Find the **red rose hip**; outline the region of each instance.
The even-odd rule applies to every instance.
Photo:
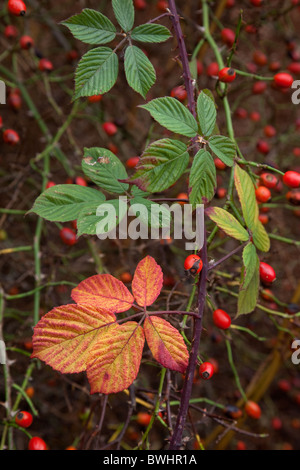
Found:
[[[215,325],[216,326],[221,329],[227,329],[230,327],[231,323],[231,319],[229,315],[224,310],[220,309],[216,309],[213,313],[213,321]]]
[[[259,419],[261,415],[261,409],[259,405],[255,402],[250,400],[246,402],[245,407],[245,411],[248,416],[254,419]]]
[[[18,35],[18,29],[13,25],[8,25],[5,27],[4,34],[7,39],[13,39],[17,37]]]
[[[26,7],[25,3],[21,0],[9,0],[7,6],[9,13],[10,13],[16,16],[24,16],[26,12]]]
[[[271,193],[269,189],[267,187],[263,186],[259,186],[255,191],[255,194],[257,201],[262,202],[264,203],[269,201],[271,198]]]
[[[224,43],[230,47],[233,45],[235,38],[235,32],[232,30],[228,28],[224,28],[221,32],[221,36]]]
[[[28,447],[29,450],[47,450],[47,446],[45,442],[42,438],[35,436],[30,439]]]
[[[66,227],[60,230],[60,237],[64,244],[70,246],[74,245],[77,241],[76,234],[72,229]]]
[[[31,48],[34,44],[34,43],[33,39],[29,36],[27,35],[25,35],[20,38],[20,47],[25,50],[27,50]]]
[[[26,411],[21,411],[16,415],[15,419],[15,423],[21,427],[26,428],[28,428],[32,423],[33,419],[32,414]]]
[[[102,124],[102,127],[104,131],[108,136],[112,136],[116,134],[117,132],[117,126],[112,122],[106,122]]]
[[[18,133],[12,129],[6,129],[3,133],[3,138],[4,142],[8,144],[13,146],[18,144],[20,141],[20,139]]]
[[[274,175],[271,173],[269,173],[265,172],[260,175],[260,181],[262,184],[264,186],[270,189],[274,189],[277,186],[278,182],[278,178]]]
[[[282,72],[275,74],[274,77],[274,81],[276,85],[282,88],[290,88],[294,80],[292,76],[290,74]]]
[[[140,157],[138,156],[134,157],[132,157],[127,160],[126,163],[126,167],[132,169],[130,168],[135,168],[138,163],[139,163],[140,159]]]
[[[260,262],[259,272],[261,280],[266,283],[269,284],[275,281],[276,277],[276,274],[273,268],[268,264],[264,262]]]
[[[284,174],[283,179],[284,184],[291,188],[298,188],[300,185],[300,173],[299,173],[295,171],[288,171]]]
[[[199,373],[201,377],[205,380],[206,380],[210,379],[213,375],[214,373],[214,369],[213,364],[212,364],[209,362],[205,362],[201,364],[199,368]]]
[[[39,62],[39,70],[43,72],[49,72],[53,70],[53,65],[51,61],[45,58],[41,58]]]
[[[226,83],[230,83],[234,81],[236,77],[236,73],[234,69],[227,67],[225,67],[219,71],[219,80],[222,82]]]
[[[184,101],[187,97],[187,93],[184,87],[182,86],[177,86],[172,89],[170,95],[175,98],[179,100],[180,101]]]
[[[202,269],[203,265],[201,258],[197,255],[189,255],[185,260],[184,264],[184,268],[186,272],[188,272],[193,276],[194,276],[199,273]]]

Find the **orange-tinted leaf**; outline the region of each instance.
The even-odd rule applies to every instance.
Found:
[[[79,372],[85,370],[95,341],[109,328],[105,325],[115,322],[115,315],[109,311],[93,306],[86,306],[70,304],[55,308],[41,318],[41,319],[34,328],[33,343],[33,353],[31,357],[35,357],[41,359],[56,370],[65,373],[70,373]]]
[[[90,358],[90,364],[87,368],[87,374],[91,387],[91,393],[101,393],[105,394],[116,393],[125,389],[132,384],[138,374],[144,343],[144,329],[135,322],[129,321],[122,325],[115,324],[110,326],[94,345],[93,349],[93,353]]]
[[[86,304],[100,307],[115,312],[122,312],[130,309],[133,303],[133,296],[122,282],[109,274],[98,274],[90,277],[80,283],[77,287],[72,290],[72,297],[75,302],[81,305]]]
[[[186,346],[182,337],[176,328],[174,328],[168,321],[154,315],[145,319],[144,326],[145,336],[150,349],[155,359],[166,368],[184,373],[188,364],[189,356]]]
[[[163,275],[161,267],[159,266],[151,256],[147,256],[142,260],[140,261],[136,268],[134,276],[132,283],[132,291],[135,298],[139,306],[148,306],[152,304],[156,299],[160,293],[163,283]]]

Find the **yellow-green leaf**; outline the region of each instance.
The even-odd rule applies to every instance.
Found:
[[[251,281],[256,269],[258,257],[255,247],[253,243],[249,243],[244,247],[242,258],[243,256],[243,262],[244,266],[240,288],[240,290],[243,290],[247,288]]]
[[[265,252],[269,251],[270,247],[270,239],[262,223],[258,220],[257,224],[253,231],[253,241],[256,247],[261,251]]]
[[[219,228],[220,228],[228,235],[238,240],[243,241],[247,241],[249,238],[249,234],[246,230],[235,217],[223,209],[218,207],[210,207],[205,210],[206,215],[217,224]]]
[[[259,289],[260,280],[259,275],[259,260],[257,256],[256,264],[253,275],[246,289],[241,289],[239,293],[238,302],[238,307],[237,316],[250,313],[255,309],[257,301]],[[243,266],[241,280],[241,285],[243,285],[244,276],[245,276],[244,272],[245,268]]]
[[[258,223],[258,218],[259,212],[255,194],[255,189],[252,181],[250,177],[247,172],[243,170],[237,165],[235,165],[234,176],[235,185],[238,195],[242,209],[244,219],[247,226],[253,232]]]

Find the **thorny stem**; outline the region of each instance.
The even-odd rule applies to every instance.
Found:
[[[206,281],[208,265],[207,262],[207,254],[206,235],[204,232],[204,243],[201,251],[201,255],[203,263],[203,267],[199,277],[198,290],[198,317],[194,321],[194,332],[188,365],[183,386],[176,424],[174,430],[170,443],[169,450],[175,450],[179,449],[182,441],[182,437],[189,407],[189,402],[192,391],[194,374],[197,363],[198,352],[202,329],[202,317],[205,303],[206,293]],[[180,58],[182,63],[184,80],[187,93],[188,103],[188,107],[195,118],[196,116],[196,108],[194,96],[194,89],[189,66],[188,56],[178,14],[174,0],[169,0],[169,8],[172,15],[171,17],[175,33],[178,43]]]
[[[180,18],[177,12],[175,0],[169,0],[169,7],[171,14],[171,18],[176,38],[178,43],[179,53],[182,64],[183,72],[183,76],[187,93],[188,103],[188,107],[195,118],[196,116],[196,109],[194,96],[194,92],[193,81],[190,70],[188,56],[186,48],[183,34],[180,23]]]

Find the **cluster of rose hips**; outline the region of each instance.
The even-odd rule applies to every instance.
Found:
[[[256,198],[259,205],[270,201],[272,196],[271,191],[273,189],[280,189],[283,182],[283,184],[292,190],[287,192],[286,197],[292,204],[297,205],[300,203],[300,192],[298,188],[300,187],[300,173],[292,170],[287,170],[284,174],[282,178],[282,183],[280,179],[272,173],[268,172],[264,172],[260,175],[258,185],[255,191]],[[267,215],[268,207],[261,207],[260,210],[259,220],[265,225],[269,220]]]
[[[203,263],[199,255],[193,254],[186,257],[184,263],[184,267],[186,274],[194,276],[200,273],[203,267]],[[231,316],[224,310],[219,308],[214,310],[212,317],[213,322],[216,327],[222,330],[227,330],[231,325]],[[264,262],[260,262],[259,272],[261,281],[265,286],[269,286],[276,280],[276,274],[272,266]],[[199,368],[199,374],[202,379],[206,380],[211,379],[218,368],[218,366],[214,360],[210,360],[202,363]],[[259,419],[261,415],[261,408],[257,403],[249,399],[245,404],[244,410],[246,414],[254,419]],[[241,411],[237,408],[237,414],[230,416],[236,419],[241,416]]]
[[[2,133],[3,141],[9,145],[14,146],[20,143],[20,135],[13,129],[3,129],[3,124],[1,116],[0,119],[0,129],[2,129]],[[27,10],[26,5],[22,0],[9,0],[7,4],[8,12],[12,15],[21,17],[25,15]],[[22,107],[22,100],[20,90],[16,89],[10,91],[8,98],[8,103],[16,112]],[[19,40],[20,49],[28,50],[34,46],[34,41],[30,35],[22,35]],[[18,30],[15,26],[10,24],[5,27],[4,34],[7,39],[16,39],[18,36]],[[44,72],[53,70],[53,65],[47,58],[41,58],[39,61],[39,69]]]
[[[7,8],[9,13],[15,16],[24,16],[27,10],[26,5],[22,0],[9,0],[7,4]],[[28,35],[22,35],[19,41],[19,44],[21,49],[27,50],[31,49],[34,45],[34,41],[32,37]],[[51,61],[45,58],[40,58],[38,66],[40,71],[45,72],[49,72],[53,70],[53,65]],[[13,25],[7,25],[5,29],[4,33],[7,39],[14,39],[18,37],[18,32],[17,28]]]

